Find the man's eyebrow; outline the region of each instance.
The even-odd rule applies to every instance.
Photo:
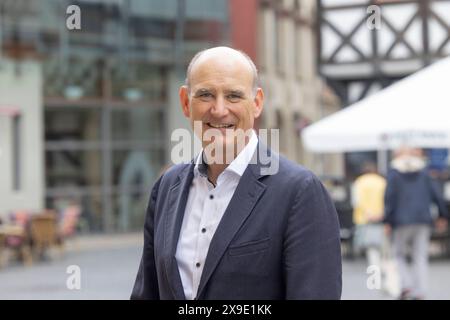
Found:
[[[232,94],[240,96],[245,96],[245,93],[243,91],[236,89],[233,89],[229,90],[225,90],[225,93],[228,94]]]
[[[200,88],[195,91],[195,95],[197,95],[205,93],[212,93],[210,92],[214,91],[209,88]]]

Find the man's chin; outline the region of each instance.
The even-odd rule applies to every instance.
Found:
[[[204,151],[208,159],[209,164],[215,163],[213,164],[230,164],[235,157],[236,151],[236,147],[232,138],[229,142],[224,136],[224,139],[217,141],[213,142],[209,142],[203,145]]]

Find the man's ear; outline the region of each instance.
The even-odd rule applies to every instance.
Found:
[[[255,104],[254,115],[255,118],[258,118],[261,114],[263,110],[264,100],[264,93],[262,89],[263,88],[258,88],[254,99]]]
[[[186,116],[184,117],[190,118],[189,98],[188,90],[187,86],[184,85],[180,87],[179,94],[180,103],[183,113]]]

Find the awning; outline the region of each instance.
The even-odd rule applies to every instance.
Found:
[[[426,148],[450,148],[450,56],[437,62],[364,99],[307,127],[302,134],[303,141],[307,149],[316,152],[341,152],[364,151],[392,149],[405,145]]]

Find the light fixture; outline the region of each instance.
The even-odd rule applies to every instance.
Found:
[[[72,100],[77,100],[83,97],[84,93],[83,88],[79,86],[73,85],[68,85],[64,90],[64,95],[67,99]]]
[[[125,99],[132,102],[141,100],[143,98],[143,94],[141,90],[137,88],[128,88],[124,90],[123,95]]]

